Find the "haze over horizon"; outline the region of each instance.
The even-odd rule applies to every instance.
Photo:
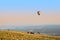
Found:
[[[48,0],[50,1],[46,0],[42,1],[44,0],[0,0],[0,25],[28,25],[26,24],[30,25],[29,24],[35,25],[44,24],[60,24],[60,10],[59,12],[60,8],[60,0]],[[41,11],[41,15],[39,17],[36,13],[37,11]]]

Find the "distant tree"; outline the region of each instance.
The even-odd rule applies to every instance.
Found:
[[[36,32],[39,34],[40,34],[40,32]]]
[[[34,34],[34,32],[30,32],[30,34]]]
[[[27,33],[29,33],[28,31]]]

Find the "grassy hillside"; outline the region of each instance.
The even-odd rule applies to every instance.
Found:
[[[60,40],[60,37],[53,36],[55,37],[46,35],[40,34],[28,34],[25,32],[21,32],[10,30],[0,30],[0,40]]]

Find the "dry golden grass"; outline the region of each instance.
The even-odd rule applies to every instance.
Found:
[[[25,32],[20,32],[12,30],[0,30],[0,40],[60,40],[60,36],[56,37],[58,36],[50,36],[43,34],[29,34]]]

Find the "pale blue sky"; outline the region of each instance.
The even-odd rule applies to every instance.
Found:
[[[58,14],[60,13],[59,9],[60,10],[60,0],[0,0],[0,9],[3,13],[4,11],[12,12],[13,11],[13,12],[17,12],[18,11],[19,13],[23,13],[24,14],[24,13],[28,13],[29,12],[29,13],[32,13],[32,10],[34,13],[35,11],[40,10],[44,13],[50,13],[51,12],[51,13],[55,13],[56,12]],[[0,12],[0,14],[3,14]],[[5,12],[4,14],[6,14]],[[23,13],[23,12],[25,12]],[[28,12],[27,12],[28,11]],[[58,12],[58,13],[57,12]],[[11,14],[11,13],[10,14]]]
[[[28,24],[29,23],[30,24],[31,23],[31,24],[35,24],[36,23],[36,24],[40,24],[40,23],[43,24],[43,23],[52,23],[53,24],[53,23],[57,23],[57,24],[60,23],[60,0],[0,0],[0,24],[6,24],[7,23],[8,24],[8,23],[15,24],[16,23],[16,24],[19,24],[22,23],[22,24],[25,23],[25,24]],[[40,16],[35,16],[35,14],[32,13],[36,13],[36,11],[40,10],[41,11],[41,15]],[[33,14],[34,16],[32,16],[30,15],[28,16],[27,14]],[[26,14],[25,16],[21,16],[21,14]],[[48,16],[47,14],[49,14]],[[10,15],[10,14],[12,14]],[[50,15],[50,14],[52,14]],[[16,15],[18,15],[16,16]],[[42,15],[43,15],[43,16]],[[52,15],[52,16],[51,16]],[[57,15],[57,16],[56,16]]]

